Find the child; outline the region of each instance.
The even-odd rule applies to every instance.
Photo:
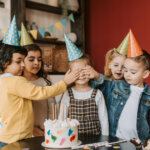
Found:
[[[94,89],[89,85],[89,79],[85,79],[82,74],[80,74],[81,78],[77,79],[74,83],[74,85],[70,88],[68,90],[64,95],[61,104],[59,119],[65,118],[66,114],[63,117],[63,104],[68,107],[67,108],[67,116],[69,115],[68,110],[70,104],[71,108],[71,118],[76,119],[80,122],[79,128],[79,134],[93,134],[97,135],[100,134],[100,130],[104,136],[109,134],[108,127],[108,123],[107,112],[103,95],[100,90]],[[72,71],[77,69],[81,70],[82,69],[87,65],[91,65],[89,58],[87,56],[83,56],[80,58],[69,62],[69,66]]]
[[[104,74],[105,75],[100,74],[96,71],[92,67],[87,65],[82,71],[84,75],[88,75],[89,76],[90,74],[90,77],[87,78],[95,78],[93,79],[98,80],[98,82],[102,84],[104,81],[105,80],[119,80],[123,79],[123,70],[124,62],[126,58],[126,56],[118,53],[116,49],[115,48],[110,50],[106,53],[105,61]]]
[[[24,67],[24,59],[27,54],[27,53],[26,49],[19,47],[21,46],[4,45],[1,49],[0,54],[0,70],[4,73],[0,78],[0,92],[1,90],[0,99],[0,141],[0,145],[4,146],[7,143],[11,143],[19,140],[28,138],[32,137],[33,129],[33,113],[32,104],[31,100],[42,100],[50,98],[62,93],[66,90],[66,85],[67,85],[75,81],[79,76],[78,70],[76,73],[68,71],[65,76],[63,80],[59,82],[52,86],[40,87],[30,83],[28,80],[23,77],[19,76],[22,74]]]
[[[104,82],[103,91],[104,96],[106,96],[106,103],[108,112],[109,124],[109,131],[111,136],[116,136],[120,138],[129,140],[132,138],[139,138],[142,140],[146,140],[149,136],[149,126],[147,120],[147,115],[150,108],[150,89],[146,83],[144,83],[144,79],[148,77],[149,76],[150,64],[150,55],[144,51],[143,50],[143,54],[139,56],[135,57],[128,58],[125,60],[124,67],[124,75],[125,81],[121,80],[111,81],[106,81]],[[98,82],[94,83],[98,85]]]
[[[25,56],[24,64],[25,68],[24,69],[23,75],[32,83],[36,85],[44,87],[44,86],[51,85],[51,81],[47,78],[47,74],[44,71],[42,57],[42,52],[40,48],[40,47],[35,44],[30,44],[32,45],[27,45],[23,47],[26,48],[28,52],[26,58]],[[56,103],[55,98],[53,98],[43,101],[33,101],[32,104],[33,102],[34,120],[34,133],[33,131],[34,136],[40,136],[44,135],[44,122],[46,118],[49,119],[47,118],[53,119],[52,116],[53,116],[52,107],[52,103]]]
[[[106,77],[107,78],[111,80],[118,80],[123,79],[123,70],[124,62],[126,58],[126,56],[119,54],[116,49],[111,49],[113,50],[109,50],[106,54],[105,61],[104,74]]]

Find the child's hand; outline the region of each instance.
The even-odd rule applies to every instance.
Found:
[[[99,73],[92,67],[88,65],[83,69],[82,70],[83,75],[84,74],[86,78],[91,79],[95,79],[96,81],[99,77]]]
[[[79,70],[73,71],[68,70],[64,77],[64,82],[68,85],[72,83],[78,79],[80,74],[80,71]]]

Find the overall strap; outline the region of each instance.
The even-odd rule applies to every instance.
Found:
[[[93,89],[92,96],[91,94],[91,99],[95,99],[98,89]]]
[[[71,88],[68,88],[68,93],[71,101],[72,99],[73,101],[74,97],[73,92]]]

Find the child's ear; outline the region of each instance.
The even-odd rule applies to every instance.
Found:
[[[144,79],[148,77],[150,73],[150,71],[149,70],[145,70],[143,74],[143,77]]]

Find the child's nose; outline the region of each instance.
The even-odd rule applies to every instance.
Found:
[[[118,66],[118,70],[121,71],[122,70],[122,66]]]
[[[21,62],[21,66],[24,67],[24,62]]]
[[[40,62],[37,60],[35,60],[34,63],[37,64]]]

